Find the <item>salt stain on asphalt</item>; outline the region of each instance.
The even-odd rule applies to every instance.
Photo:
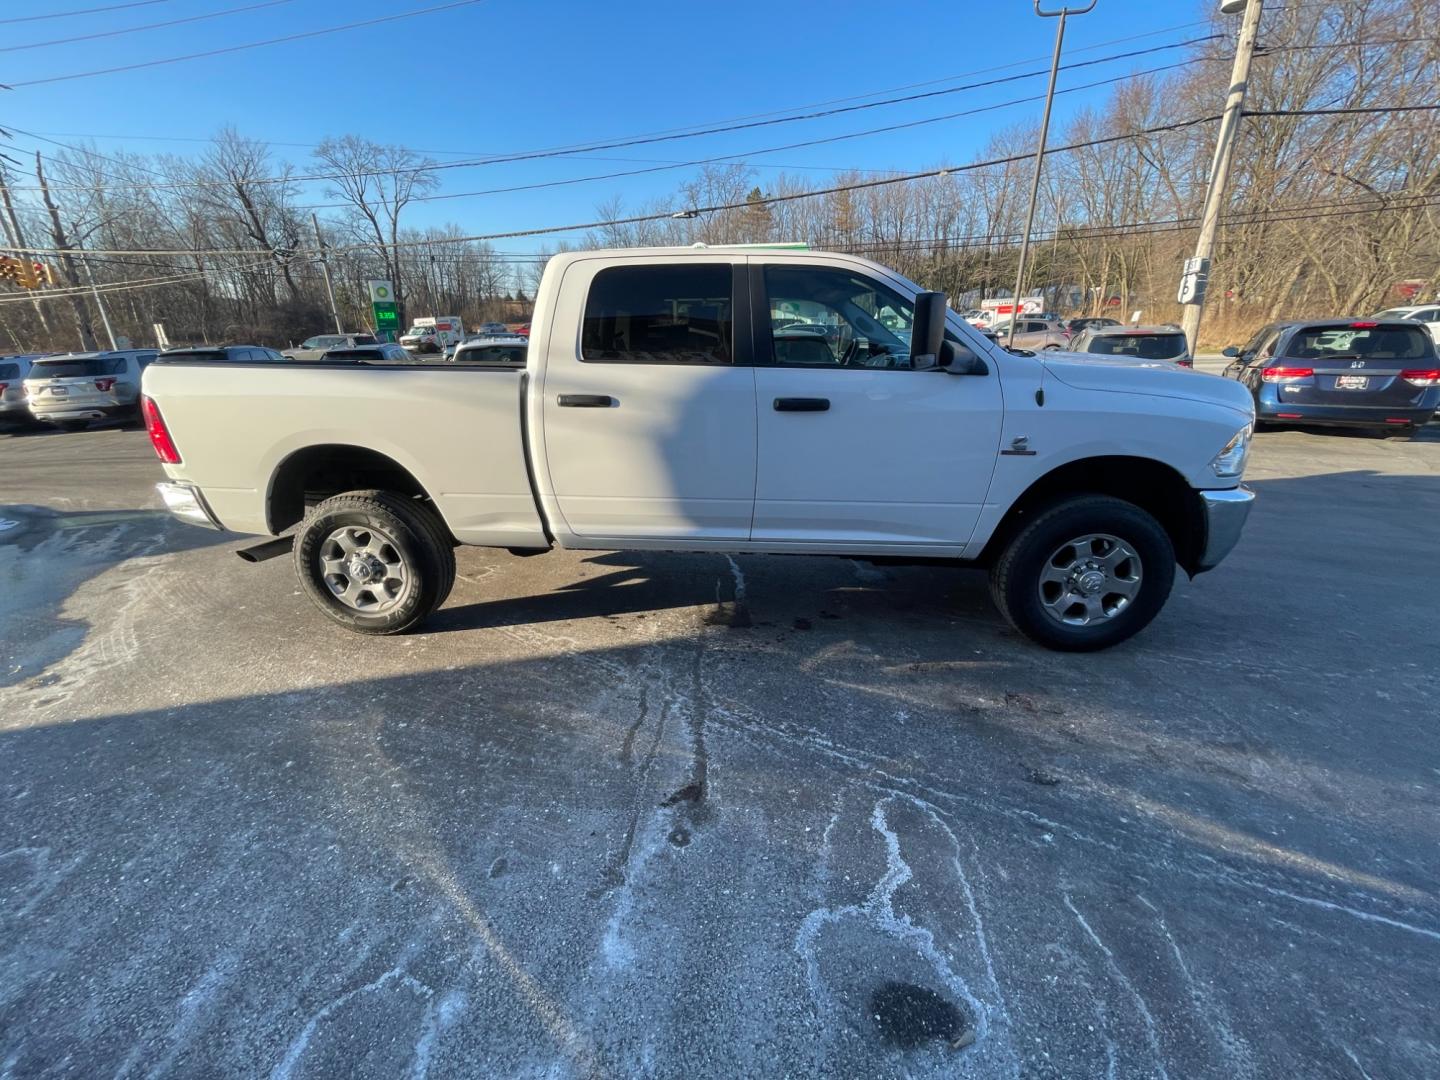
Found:
[[[885,935],[911,947],[929,964],[942,984],[964,1003],[975,1023],[977,1041],[985,1038],[988,1032],[987,1011],[938,946],[930,929],[913,923],[908,914],[897,914],[893,905],[896,891],[913,878],[913,870],[903,857],[899,836],[889,824],[885,806],[894,799],[882,798],[873,805],[869,824],[883,840],[886,857],[885,871],[862,904],[817,908],[804,917],[793,943],[793,950],[805,965],[810,995],[815,1004],[823,1008],[830,1004],[831,996],[820,974],[816,940],[824,927],[850,918],[870,923]]]

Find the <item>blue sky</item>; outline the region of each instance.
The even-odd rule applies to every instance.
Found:
[[[939,80],[924,90],[1047,67],[1055,20],[1037,18],[1025,0],[937,0],[900,4],[835,0],[727,0],[721,5],[672,0],[485,0],[470,6],[233,54],[0,92],[0,124],[97,149],[199,153],[201,144],[168,137],[205,138],[226,124],[271,143],[303,170],[310,167],[304,144],[350,132],[431,152],[441,160],[591,142],[727,120]],[[158,0],[125,10],[0,25],[0,84],[176,56],[430,7],[444,0],[279,0],[256,10],[96,40],[38,48],[35,43],[150,24],[254,4],[263,0]],[[738,161],[757,149],[947,113],[1044,92],[1041,77],[835,117],[569,157],[444,171],[442,193],[584,176],[722,155]],[[822,180],[830,169],[913,170],[969,158],[997,129],[1038,120],[1038,103],[880,135],[754,157]],[[692,168],[558,188],[442,201],[416,207],[409,225],[456,223],[471,234],[591,219],[598,203],[619,195],[631,206],[674,190]],[[1079,60],[1203,34],[1201,24],[1086,51],[1086,47],[1200,21],[1209,3],[1100,0],[1093,12],[1068,23],[1066,57]],[[1179,59],[1177,50],[1061,75],[1061,88]],[[0,8],[0,19],[93,7],[118,0],[48,0]],[[1057,98],[1056,122],[1105,96],[1104,88]],[[13,144],[23,150],[56,148],[19,134]],[[302,202],[325,202],[320,184],[310,186]],[[756,173],[761,187],[776,169]]]

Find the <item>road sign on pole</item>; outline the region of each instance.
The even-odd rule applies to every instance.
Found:
[[[372,280],[367,283],[371,300],[373,320],[377,336],[382,340],[394,342],[399,333],[399,316],[392,283],[387,280]]]

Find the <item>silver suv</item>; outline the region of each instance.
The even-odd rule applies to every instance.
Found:
[[[1116,326],[1087,327],[1077,335],[1069,346],[1069,352],[1118,356],[1148,361],[1164,362],[1193,369],[1193,362],[1183,330],[1174,326]]]
[[[28,410],[23,382],[34,361],[47,354],[40,354],[0,355],[0,420],[27,422],[32,420]]]
[[[149,349],[65,354],[37,359],[23,380],[29,411],[36,420],[55,424],[67,430],[82,430],[93,420],[106,418],[139,419],[139,398],[142,370],[157,357],[157,350]]]
[[[322,359],[328,350],[338,348],[351,348],[357,346],[379,344],[374,335],[363,333],[341,334],[319,335],[306,340],[298,347],[283,350],[283,355],[290,360],[314,361]]]

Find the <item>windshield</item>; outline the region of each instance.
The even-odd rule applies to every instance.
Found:
[[[433,326],[422,327],[416,326],[412,326],[407,332],[406,336],[422,336],[433,335],[437,332]]]
[[[1146,334],[1127,333],[1111,335],[1098,335],[1091,338],[1086,349],[1087,353],[1125,356],[1143,359],[1170,360],[1186,356],[1186,346],[1184,333]]]
[[[344,341],[343,337],[333,336],[321,336],[313,337],[303,342],[301,347],[307,349],[328,348],[335,345],[342,344]]]
[[[66,378],[77,377],[86,378],[98,376],[123,374],[125,370],[125,361],[123,357],[115,358],[60,358],[36,361],[31,370],[30,377],[34,379],[49,378]]]
[[[1429,359],[1433,354],[1430,336],[1420,326],[1408,327],[1321,326],[1302,328],[1293,335],[1284,350],[1284,357],[1324,361],[1336,359],[1409,360]]]
[[[1411,308],[1392,308],[1377,313],[1368,317],[1373,320],[1392,319],[1412,319],[1415,314],[1415,310]]]

